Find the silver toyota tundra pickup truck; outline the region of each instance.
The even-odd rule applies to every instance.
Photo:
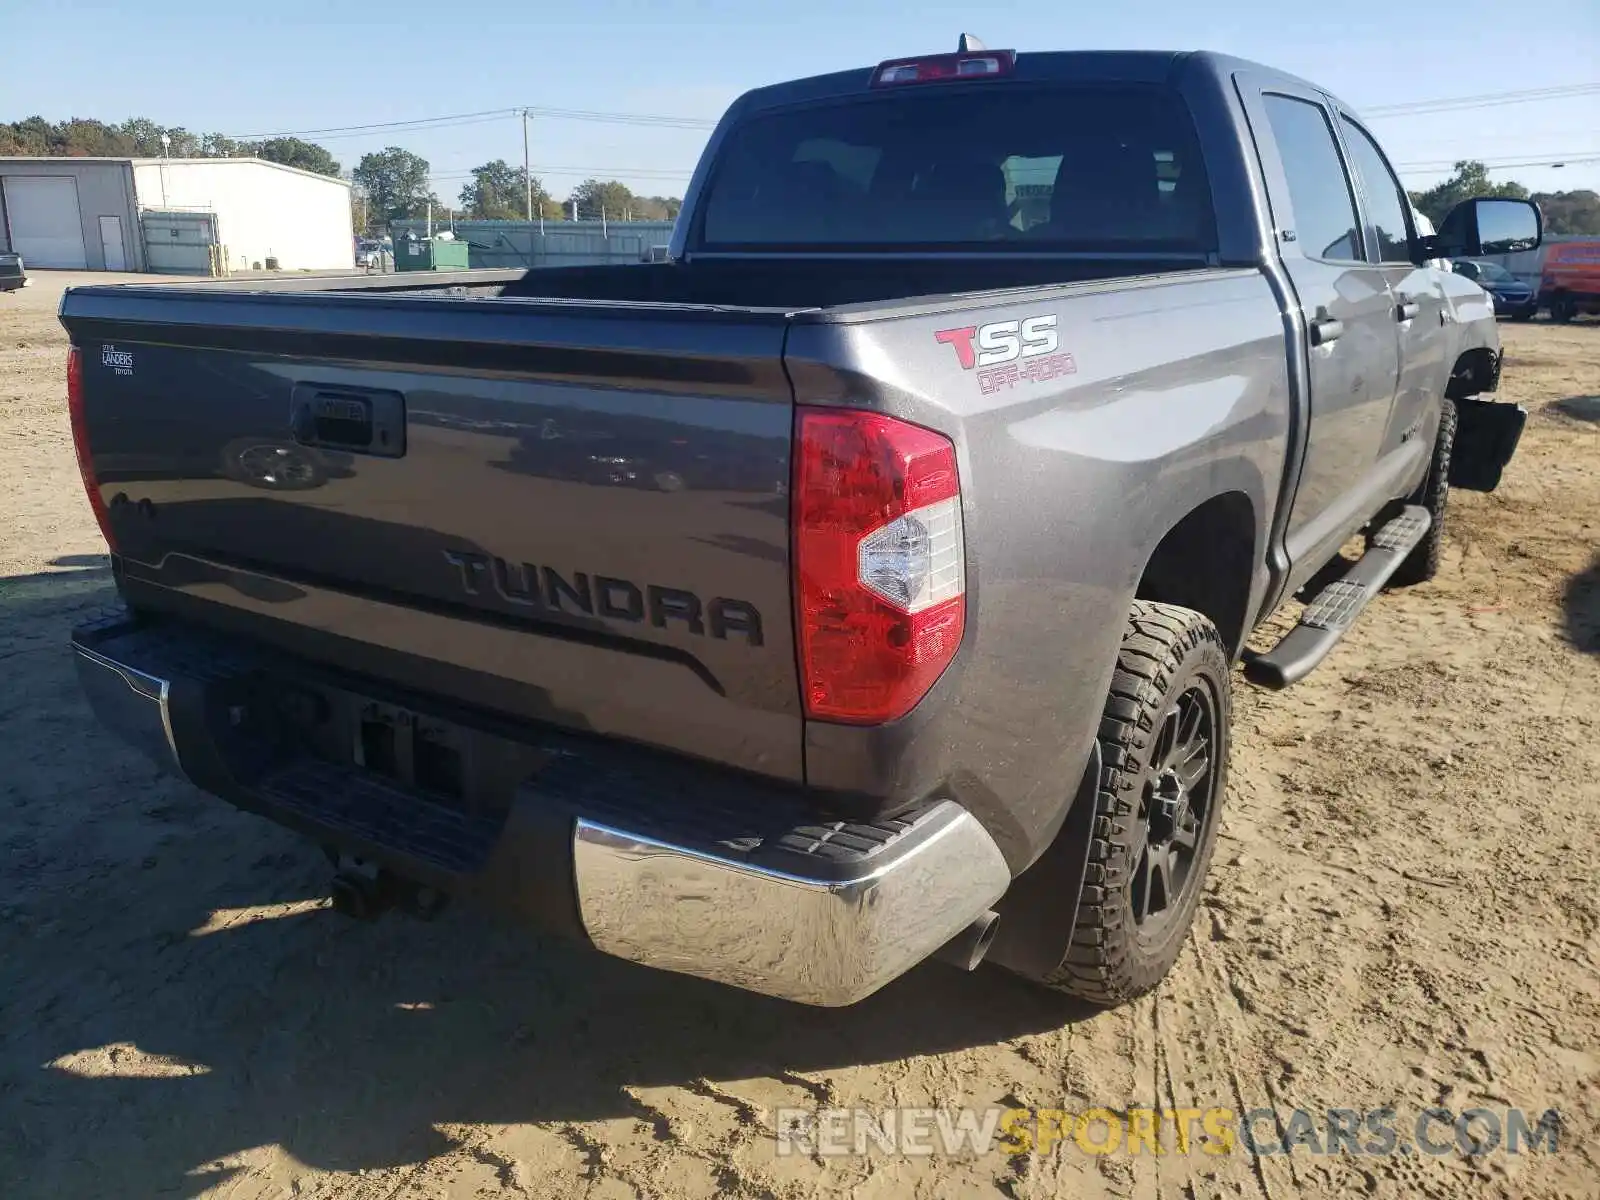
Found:
[[[1314,668],[1385,584],[1425,581],[1437,569],[1449,485],[1494,488],[1521,432],[1522,410],[1492,401],[1502,362],[1490,300],[1430,261],[1537,246],[1541,214],[1521,200],[1471,199],[1425,235],[1386,156],[1357,113],[1315,84],[1214,53],[997,51],[963,37],[960,50],[763,87],[737,100],[711,136],[664,262],[525,272],[78,287],[65,294],[72,425],[87,494],[111,550],[121,604],[71,637],[82,684],[100,719],[200,788],[301,832],[328,851],[337,907],[361,915],[458,899],[637,962],[815,1005],[851,1004],[928,958],[992,963],[1095,1004],[1114,1005],[1154,988],[1180,952],[1215,844],[1226,788],[1233,674],[1275,689]],[[1244,653],[1250,632],[1292,598],[1307,602],[1297,626],[1264,654]]]

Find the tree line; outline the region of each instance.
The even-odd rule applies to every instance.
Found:
[[[291,136],[243,142],[218,133],[198,134],[180,126],[164,127],[147,118],[132,118],[117,125],[80,117],[54,123],[37,116],[0,125],[0,155],[48,157],[153,157],[194,158],[255,157],[331,176],[340,176],[341,166],[324,147]]]
[[[1454,173],[1447,179],[1425,191],[1411,193],[1412,202],[1437,228],[1449,210],[1462,201],[1475,196],[1494,196],[1534,200],[1543,212],[1545,232],[1559,234],[1600,235],[1600,193],[1586,189],[1568,191],[1531,193],[1525,186],[1513,181],[1497,183],[1490,181],[1487,167],[1480,161],[1464,160],[1455,163]]]
[[[565,199],[557,199],[536,175],[530,181],[524,169],[499,158],[473,169],[456,197],[442,200],[430,187],[430,163],[411,151],[392,146],[363,156],[347,174],[353,185],[354,219],[359,232],[381,232],[391,221],[450,211],[463,218],[513,220],[526,218],[531,183],[532,216],[550,219],[674,220],[682,203],[678,197],[637,195],[620,181],[588,179],[573,188]],[[55,123],[38,116],[0,125],[0,155],[67,157],[255,157],[330,176],[346,177],[341,165],[324,146],[291,137],[239,141],[218,133],[199,134],[179,126],[165,127],[143,117],[114,124],[79,117]],[[1483,162],[1463,159],[1450,177],[1428,190],[1410,193],[1413,204],[1437,226],[1453,205],[1470,196],[1489,195],[1534,199],[1544,212],[1547,233],[1600,235],[1600,195],[1591,190],[1533,193],[1516,181],[1492,182]]]
[[[675,220],[682,203],[679,197],[637,195],[620,181],[588,179],[574,187],[565,199],[557,199],[536,174],[530,178],[524,168],[497,159],[474,168],[456,198],[442,200],[430,188],[430,163],[419,155],[399,147],[391,147],[363,156],[351,173],[357,196],[359,227],[375,230],[397,219],[422,217],[430,208],[437,219],[449,211],[465,219],[524,220],[531,213],[535,219],[630,220]]]
[[[587,179],[560,200],[535,175],[530,181],[524,169],[497,158],[474,169],[456,197],[441,199],[430,187],[430,163],[413,152],[393,146],[365,155],[347,172],[325,147],[293,137],[241,140],[218,133],[196,133],[179,126],[162,126],[147,118],[132,118],[117,125],[80,117],[54,123],[37,116],[14,122],[0,122],[0,156],[69,157],[140,157],[205,158],[254,157],[326,175],[351,179],[354,224],[359,233],[380,233],[394,220],[423,217],[430,209],[441,218],[448,210],[463,218],[515,220],[527,217],[531,181],[532,215],[549,219],[674,220],[682,203],[679,197],[636,195],[620,181]]]

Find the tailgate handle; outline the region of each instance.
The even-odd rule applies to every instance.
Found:
[[[405,412],[403,396],[398,392],[298,384],[293,393],[290,426],[295,441],[303,445],[384,457],[402,457],[405,452]]]

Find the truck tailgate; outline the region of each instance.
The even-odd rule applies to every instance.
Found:
[[[82,424],[130,603],[250,633],[291,653],[507,714],[709,757],[781,778],[800,779],[802,729],[792,640],[787,492],[793,409],[781,358],[786,325],[782,312],[481,299],[213,292],[165,288],[73,290],[62,315],[82,358]]]

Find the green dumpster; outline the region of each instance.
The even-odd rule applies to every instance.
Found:
[[[469,247],[465,241],[436,239],[401,240],[394,243],[395,266],[397,271],[467,269],[469,265]]]

